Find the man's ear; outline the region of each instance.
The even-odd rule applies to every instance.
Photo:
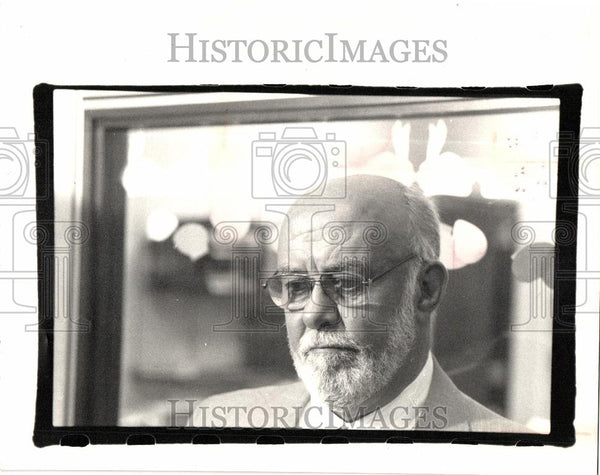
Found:
[[[426,265],[421,271],[418,278],[419,291],[419,297],[417,303],[417,307],[419,311],[430,313],[437,308],[443,296],[448,278],[448,273],[444,265],[439,262],[433,262]]]

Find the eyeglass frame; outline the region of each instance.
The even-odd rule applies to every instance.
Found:
[[[275,273],[264,282],[261,285],[262,288],[268,290],[268,281],[277,276],[298,276],[311,278],[311,286],[310,293],[306,301],[307,303],[314,288],[314,287],[317,282],[322,286],[322,277],[324,276],[342,273],[345,271],[330,271],[326,272],[303,273],[299,272],[281,273],[282,274]],[[374,277],[361,281],[360,284],[370,287],[372,283],[409,261],[417,257],[423,259],[416,253],[410,253],[405,256],[397,263]],[[324,293],[337,304],[338,304],[324,289]],[[281,308],[287,309],[288,304],[281,306],[275,304]],[[301,311],[305,306],[295,311]],[[319,276],[318,280],[312,276]],[[360,277],[360,274],[352,274],[355,275]],[[349,274],[353,272],[345,272]]]

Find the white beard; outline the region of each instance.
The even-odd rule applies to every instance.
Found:
[[[337,414],[349,410],[354,411],[366,400],[383,389],[387,385],[398,370],[404,363],[416,340],[416,326],[414,318],[413,289],[406,288],[401,303],[390,320],[383,348],[375,348],[371,346],[362,346],[344,331],[318,331],[313,329],[307,330],[300,340],[297,352],[291,351],[294,365],[299,376],[307,388],[313,401],[329,404]],[[306,349],[319,345],[336,345],[353,347],[357,352],[343,351],[324,354],[312,352],[306,353]]]

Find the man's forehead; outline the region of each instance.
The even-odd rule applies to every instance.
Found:
[[[333,268],[341,266],[347,256],[368,254],[372,259],[386,260],[395,256],[401,256],[407,252],[409,238],[406,226],[402,229],[395,222],[390,225],[389,219],[377,221],[373,220],[349,219],[347,214],[335,213],[321,213],[303,217],[302,221],[297,222],[289,229],[289,238],[285,239],[280,244],[278,261],[280,267],[317,268]]]
[[[377,226],[382,229],[386,229],[385,224],[376,222],[357,221],[345,220],[339,220],[337,216],[323,216],[315,215],[312,220],[307,220],[303,222],[291,229],[289,234],[290,248],[296,248],[301,249],[310,244],[329,245],[347,245],[360,244],[356,241],[363,238],[364,228],[368,226],[373,227]]]
[[[342,249],[362,249],[372,251],[373,255],[379,255],[393,257],[407,252],[410,240],[409,212],[406,197],[406,187],[393,180],[381,177],[362,175],[333,180],[329,185],[333,188],[342,187],[346,192],[344,199],[326,200],[306,200],[300,199],[289,208],[287,225],[280,235],[279,262],[284,264],[292,259],[308,261],[312,260],[335,259]]]

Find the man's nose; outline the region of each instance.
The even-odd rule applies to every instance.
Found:
[[[341,316],[335,303],[323,290],[320,284],[316,283],[313,288],[311,295],[308,302],[302,311],[302,316],[305,326],[314,329],[320,329],[326,326],[335,326],[341,322]]]

